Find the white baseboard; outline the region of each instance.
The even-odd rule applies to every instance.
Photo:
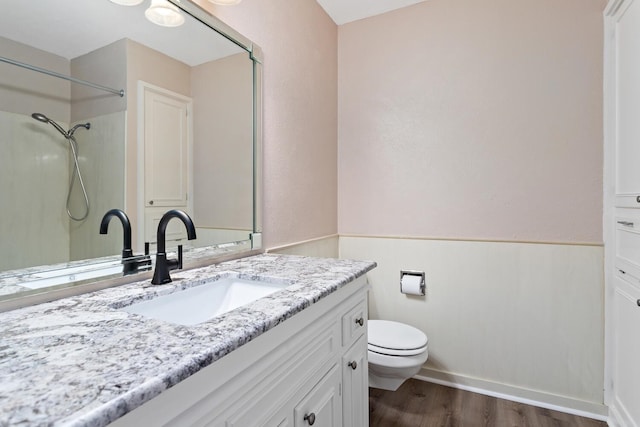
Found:
[[[620,423],[621,417],[614,404],[609,409],[609,417],[607,421],[609,427],[621,427],[624,425]]]
[[[608,421],[608,409],[605,405],[542,392],[525,389],[475,378],[467,377],[423,368],[414,378],[420,380],[502,399],[548,409],[603,421]]]
[[[629,413],[627,409],[618,399],[614,397],[609,407],[609,418],[608,423],[610,427],[637,427],[637,424]]]

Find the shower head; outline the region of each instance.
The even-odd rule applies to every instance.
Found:
[[[83,124],[78,124],[76,125],[68,131],[68,135],[71,136],[72,136],[79,127],[83,127],[88,130],[90,129],[91,125],[90,123],[85,123]]]
[[[48,118],[48,117],[41,113],[33,113],[32,116],[33,119],[46,123],[48,123],[55,127],[65,138],[69,138],[69,134],[59,125],[54,121]]]
[[[33,113],[32,116],[32,118],[45,123],[49,123],[50,121],[44,114],[40,113]]]

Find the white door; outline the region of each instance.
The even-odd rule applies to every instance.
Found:
[[[143,157],[138,164],[144,169],[143,213],[140,228],[144,232],[143,241],[155,244],[158,224],[163,214],[170,209],[180,209],[192,216],[192,159],[191,98],[140,81],[139,85],[141,129],[139,133],[141,137],[139,142],[142,146]],[[183,224],[179,221],[171,221],[167,229],[166,238],[168,245],[186,238],[186,232]]]

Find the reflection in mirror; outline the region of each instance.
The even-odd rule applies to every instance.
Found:
[[[224,26],[192,4],[182,5],[185,24],[175,28],[160,27],[144,19],[148,1],[134,7],[119,6],[109,1],[49,0],[45,2],[14,1],[0,15],[0,184],[0,297],[34,289],[40,290],[122,273],[123,232],[115,220],[107,234],[99,234],[101,217],[112,208],[122,209],[131,218],[133,255],[141,255],[147,242],[154,251],[158,221],[169,209],[180,209],[191,215],[197,228],[197,240],[188,242],[179,221],[170,222],[167,231],[167,248],[185,244],[185,258],[200,256],[251,249],[250,235],[258,231],[254,206],[255,155],[254,144],[254,83],[257,79],[251,46],[234,33],[224,37],[202,21]],[[91,83],[86,85],[34,71],[32,67]],[[17,66],[15,62],[26,64],[32,69]]]

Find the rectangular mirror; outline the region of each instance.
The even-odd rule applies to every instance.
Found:
[[[158,26],[144,16],[151,0],[135,6],[122,6],[109,1],[49,0],[45,2],[12,1],[6,4],[0,19],[0,231],[0,301],[122,275],[123,226],[113,217],[106,235],[99,234],[100,219],[113,207],[126,211],[132,226],[133,253],[141,255],[147,242],[153,255],[158,221],[168,209],[182,209],[192,217],[197,228],[197,240],[187,241],[182,223],[172,220],[167,231],[167,248],[184,245],[187,264],[254,249],[260,233],[260,94],[261,64],[259,48],[193,3],[175,0],[163,3],[185,21],[177,27]]]

